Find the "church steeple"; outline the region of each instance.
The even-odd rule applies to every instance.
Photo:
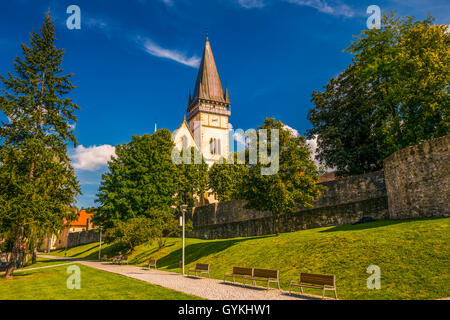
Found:
[[[208,35],[206,35],[205,45],[197,77],[193,94],[189,97],[186,120],[188,122],[189,130],[193,137],[196,145],[203,155],[207,164],[211,165],[222,158],[227,159],[229,151],[229,118],[231,114],[229,94],[227,89],[224,92],[221,82],[211,47]]]
[[[226,97],[228,93],[224,93],[212,50],[208,35],[206,35],[205,45],[196,81],[193,95],[188,107],[189,112],[193,105],[201,100],[207,100],[220,103],[228,103]]]

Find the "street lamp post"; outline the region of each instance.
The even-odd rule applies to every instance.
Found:
[[[182,217],[181,216],[182,234],[182,274],[185,275],[185,234],[185,213],[187,209],[187,205],[183,204],[185,205],[181,205]]]
[[[100,232],[99,247],[99,261],[101,261],[101,251],[102,235],[102,227],[100,227]]]
[[[64,256],[66,257],[67,256],[68,242],[69,235],[70,231],[70,228],[67,229],[66,241],[65,248],[65,252]]]

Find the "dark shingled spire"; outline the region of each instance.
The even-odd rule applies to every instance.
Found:
[[[212,100],[220,102],[225,102],[224,93],[212,51],[208,36],[206,36],[206,40],[203,55],[200,65],[193,96],[191,100],[195,100],[199,98],[202,99]]]

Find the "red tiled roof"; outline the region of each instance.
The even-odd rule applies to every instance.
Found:
[[[336,178],[336,174],[335,176],[336,171],[331,171],[333,172],[328,172],[320,176],[320,178],[319,183],[331,181],[334,181]]]
[[[87,219],[90,219],[94,214],[87,213],[85,210],[81,210],[79,213],[78,219],[71,222],[70,225],[73,226],[86,226],[87,222]]]

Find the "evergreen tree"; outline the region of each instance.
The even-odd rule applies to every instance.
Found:
[[[7,229],[8,236],[12,243],[11,259],[8,264],[5,277],[11,279],[19,256],[26,247],[28,241],[38,234],[32,231],[36,225],[45,230],[58,230],[62,228],[64,219],[71,220],[74,215],[70,207],[79,191],[79,187],[67,153],[68,142],[77,144],[71,124],[77,120],[73,113],[80,108],[66,95],[75,88],[70,81],[71,75],[62,75],[64,71],[61,67],[64,50],[55,48],[55,26],[48,13],[39,34],[33,31],[30,36],[30,46],[22,44],[23,57],[14,59],[15,75],[8,73],[8,77],[0,77],[3,87],[0,97],[0,111],[10,119],[8,123],[2,122],[0,131],[0,225]]]

